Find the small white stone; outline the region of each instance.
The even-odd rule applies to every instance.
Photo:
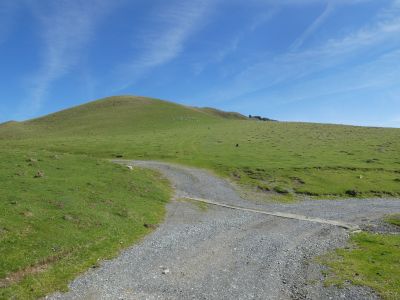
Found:
[[[170,273],[170,270],[168,269],[163,269],[162,274],[164,274],[165,275]]]

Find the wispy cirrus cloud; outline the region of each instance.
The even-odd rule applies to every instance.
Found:
[[[224,47],[212,52],[211,54],[207,53],[207,55],[208,59],[204,59],[200,60],[197,61],[192,64],[193,74],[196,76],[201,74],[206,68],[206,67],[210,65],[222,63],[229,55],[233,53],[237,50],[242,39],[242,34],[237,34],[239,35],[234,36]]]
[[[173,60],[181,54],[184,49],[185,44],[192,34],[205,25],[206,16],[213,5],[213,1],[209,0],[196,0],[192,1],[175,1],[173,4],[169,3],[153,13],[152,18],[153,24],[152,29],[142,33],[140,37],[135,37],[136,48],[140,51],[129,62],[119,66],[115,72],[118,78],[117,89],[121,90],[130,86],[145,76],[156,67],[161,66]]]
[[[333,2],[329,2],[323,11],[312,23],[294,42],[290,47],[290,51],[295,51],[299,49],[308,38],[317,31],[320,26],[325,22],[334,10],[334,6]]]
[[[215,64],[222,64],[229,56],[237,51],[244,42],[244,40],[256,30],[266,24],[270,21],[276,16],[279,11],[279,9],[272,7],[273,8],[268,7],[266,11],[260,14],[253,17],[252,21],[249,25],[243,26],[241,30],[229,40],[226,42],[222,43],[224,46],[214,51],[208,55],[208,59],[204,59],[193,64],[194,72],[195,75],[199,75],[205,70],[207,66]]]
[[[39,21],[40,27],[39,36],[42,44],[41,57],[41,66],[37,73],[32,75],[27,79],[31,86],[29,94],[23,109],[25,115],[33,114],[40,110],[46,99],[53,83],[57,80],[69,73],[72,69],[78,65],[84,50],[93,36],[97,25],[102,19],[115,5],[111,1],[95,0],[82,1],[78,0],[71,1],[65,0],[48,2],[40,1],[30,1],[29,6],[32,10],[34,17]]]
[[[212,97],[227,100],[241,97],[248,94],[267,89],[279,84],[293,82],[320,72],[339,67],[345,63],[348,69],[350,64],[364,64],[357,60],[361,53],[374,55],[372,50],[378,47],[380,53],[389,53],[400,47],[400,8],[399,1],[392,1],[392,5],[377,15],[375,19],[363,27],[340,38],[334,38],[327,40],[319,45],[299,51],[289,51],[285,53],[274,56],[267,55],[264,59],[254,63],[238,74],[235,75],[232,81],[234,85],[216,92]],[[394,60],[392,66],[399,65],[398,61]],[[375,76],[372,72],[371,77]]]
[[[281,105],[291,103],[299,102],[312,99],[320,101],[329,96],[344,94],[351,92],[366,90],[385,90],[389,91],[398,86],[400,75],[400,68],[393,68],[393,62],[400,61],[400,49],[391,51],[363,64],[332,74],[311,79],[305,82],[294,84],[284,91],[279,91],[279,97],[275,95]],[[394,95],[390,95],[390,98],[394,98]]]
[[[275,17],[279,10],[277,7],[268,7],[267,11],[260,14],[261,15],[255,16],[255,17],[251,24],[250,23],[249,30],[250,32],[254,31],[269,21],[274,17]]]

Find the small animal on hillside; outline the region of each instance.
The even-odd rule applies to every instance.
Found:
[[[237,142],[236,147],[239,147],[239,144]]]

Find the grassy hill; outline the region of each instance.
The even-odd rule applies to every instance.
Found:
[[[93,102],[44,117],[20,123],[13,123],[0,126],[0,140],[3,146],[37,149],[45,149],[56,152],[75,154],[84,154],[99,158],[125,157],[131,159],[151,159],[171,161],[210,169],[224,176],[270,195],[276,194],[309,195],[320,197],[375,196],[396,196],[400,194],[400,158],[397,154],[400,150],[400,129],[391,129],[302,123],[264,122],[250,120],[239,114],[223,112],[208,108],[199,109],[180,105],[164,101],[139,97],[123,96],[125,97],[113,97]]]
[[[211,124],[221,119],[245,119],[245,117],[235,113],[228,113],[217,110],[205,108],[206,109],[189,107],[161,100],[141,97],[119,96],[95,101],[48,115],[44,117],[23,122],[8,122],[0,126],[0,138],[5,136],[19,138],[28,138],[33,134],[43,134],[46,138],[55,137],[81,136],[83,137],[95,135],[103,136],[118,135],[129,135],[137,133],[143,133],[153,130],[167,130],[176,128],[186,123],[204,123]]]
[[[141,97],[121,96],[99,100],[26,122],[8,122],[0,125],[0,258],[0,298],[14,297],[26,299],[42,296],[56,289],[66,289],[66,283],[78,273],[96,264],[98,259],[109,257],[149,232],[152,226],[143,225],[160,223],[164,214],[164,206],[170,195],[168,184],[152,172],[141,170],[130,171],[106,161],[111,158],[160,160],[207,168],[271,199],[290,199],[305,195],[324,198],[341,197],[400,196],[400,129],[390,129],[299,123],[267,122],[251,120],[237,113],[229,113],[209,108],[197,108],[184,106],[165,101]]]

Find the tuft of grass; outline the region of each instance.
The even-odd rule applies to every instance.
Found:
[[[386,216],[384,220],[386,222],[393,225],[400,226],[400,214],[391,214],[387,216]]]
[[[152,171],[136,169],[130,172],[127,168],[84,155],[76,155],[39,150],[35,151],[26,151],[2,148],[0,152],[0,212],[0,299],[36,299],[57,290],[66,290],[68,282],[78,274],[97,264],[101,260],[114,256],[123,248],[137,241],[151,231],[143,224],[158,224],[163,218],[166,204],[170,196],[169,184]],[[45,176],[36,177],[39,168]]]
[[[287,194],[291,193],[285,188],[280,186],[275,186],[274,189],[274,191],[280,194]]]
[[[329,267],[328,277],[325,284],[342,286],[347,282],[357,285],[368,286],[375,290],[385,299],[400,299],[400,236],[396,235],[382,235],[366,233],[359,233],[351,236],[351,246],[344,249],[338,249],[322,258],[322,262]]]
[[[202,202],[194,200],[187,198],[182,198],[183,201],[186,201],[191,203],[197,207],[200,211],[204,212],[208,210],[209,206],[207,203]]]

